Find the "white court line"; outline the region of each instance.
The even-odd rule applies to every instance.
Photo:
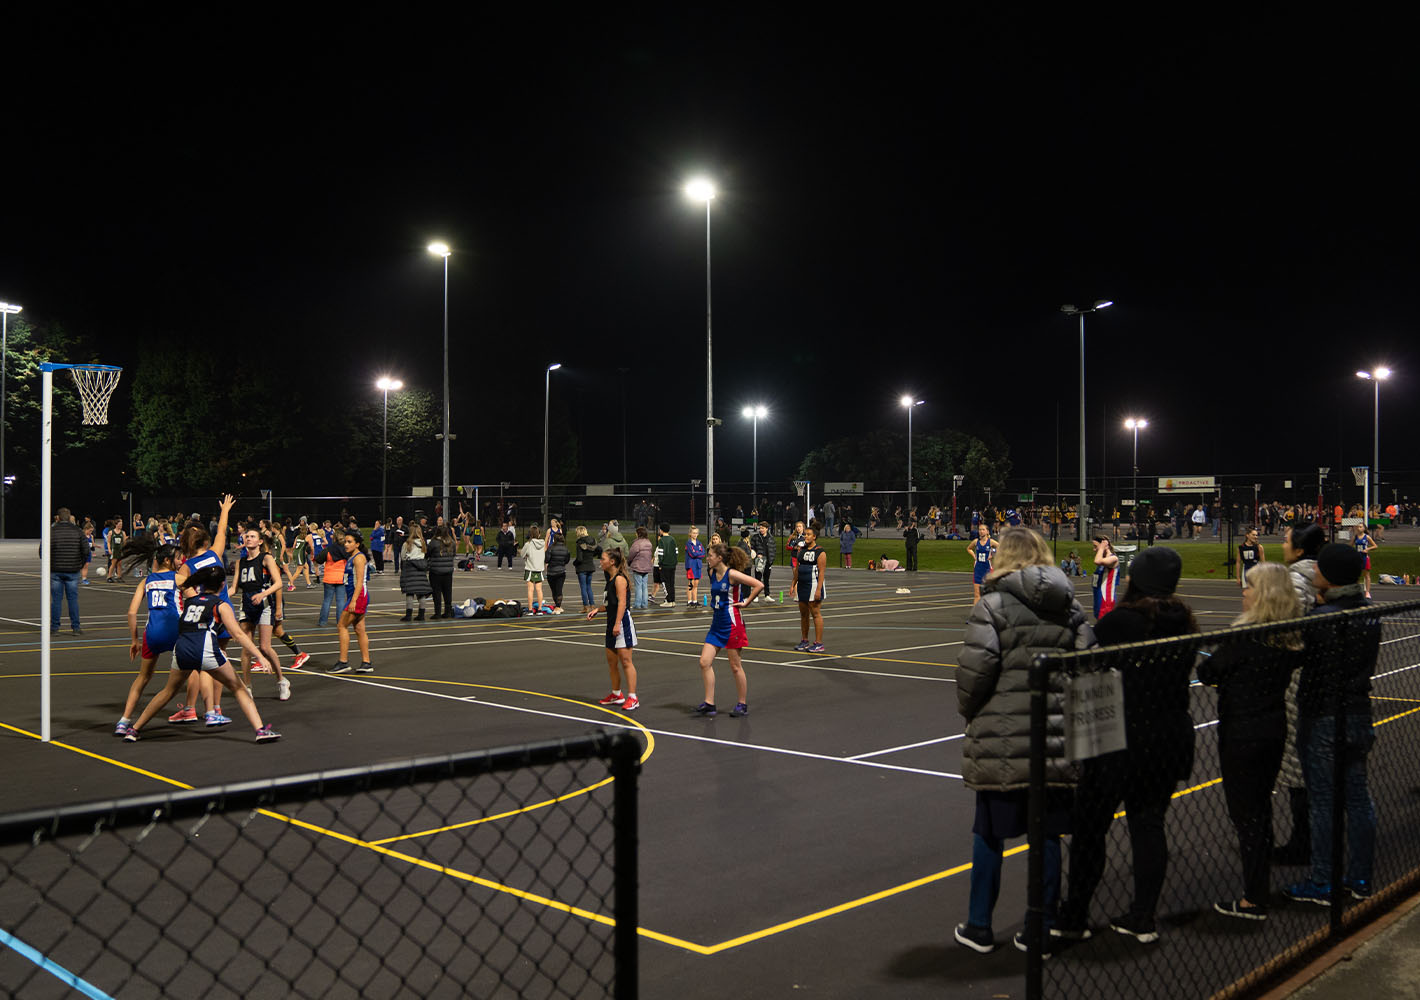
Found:
[[[961,779],[960,774],[867,761],[803,751],[671,731],[659,730],[599,719],[589,719],[577,716],[493,702],[482,699],[472,700],[467,696],[460,696],[399,686],[365,678],[354,678],[343,675],[316,674],[334,681],[380,687],[385,689],[519,712],[580,723],[591,726],[619,728],[635,732],[645,730],[659,737],[674,738],[721,745],[736,748],[844,764],[848,764],[944,778]]]
[[[884,755],[964,738],[965,734],[963,733],[896,747],[855,755],[845,759],[857,761],[880,755]]]
[[[868,651],[841,655],[848,657],[871,657],[889,653],[942,647],[961,643],[961,641],[954,642],[935,643],[873,651]]]
[[[853,674],[881,678],[914,680],[921,681],[955,683],[955,679],[929,676],[892,673],[829,666],[807,662],[789,661],[785,662],[746,658],[742,657],[742,663],[775,667],[784,667]],[[653,649],[638,644],[637,649],[651,654],[689,657],[698,659],[700,654],[695,652],[672,650]],[[545,641],[574,645],[587,648],[604,648],[604,642],[590,642],[564,637],[549,637]]]

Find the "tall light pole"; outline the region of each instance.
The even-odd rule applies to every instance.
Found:
[[[906,409],[908,414],[907,459],[907,514],[910,519],[912,509],[913,489],[912,462],[912,415],[915,408],[923,404],[926,400],[915,400],[912,395],[903,395],[898,402]]]
[[[8,316],[22,312],[22,306],[6,302],[0,302],[0,539],[5,539],[5,488],[8,484],[5,474],[5,446],[4,439],[5,417],[7,345],[8,339]]]
[[[1375,487],[1372,492],[1378,499],[1380,494],[1379,435],[1379,391],[1381,382],[1388,379],[1392,373],[1388,367],[1379,366],[1370,371],[1356,371],[1356,377],[1371,381],[1374,385],[1374,419],[1373,442],[1374,448],[1372,470],[1371,475]],[[1369,517],[1368,509],[1364,516]]]
[[[1079,316],[1079,478],[1080,492],[1077,519],[1077,540],[1082,542],[1086,539],[1088,512],[1086,485],[1086,415],[1085,344],[1085,315],[1113,305],[1112,300],[1097,300],[1091,308],[1081,310],[1071,304],[1061,305],[1061,311],[1067,315]]]
[[[546,368],[545,373],[544,439],[544,473],[542,515],[542,523],[545,529],[550,523],[549,516],[549,425],[550,403],[550,372],[560,369],[562,363],[553,363]]]
[[[704,202],[706,213],[706,343],[707,347],[706,424],[707,439],[706,444],[707,534],[714,532],[714,470],[713,433],[716,422],[713,413],[713,352],[711,298],[711,204],[716,196],[716,190],[713,184],[705,179],[695,179],[686,184],[685,193],[692,200]]]
[[[382,471],[382,491],[381,518],[383,522],[388,523],[387,503],[388,499],[387,480],[388,453],[389,449],[387,429],[388,421],[388,397],[390,391],[397,391],[403,387],[403,381],[383,376],[376,381],[376,387],[383,392],[382,451],[383,460]]]
[[[750,510],[756,509],[757,501],[757,427],[759,419],[767,416],[767,408],[760,403],[752,406],[746,405],[742,411],[743,417],[753,420],[753,471],[751,505]]]
[[[442,507],[447,524],[452,524],[449,505],[450,495],[450,438],[449,337],[448,310],[448,284],[450,247],[442,242],[433,242],[428,247],[428,252],[443,258],[444,280],[443,303],[443,422],[442,445]]]
[[[1147,427],[1149,422],[1145,419],[1129,417],[1125,420],[1124,425],[1133,432],[1133,480],[1134,518],[1137,529],[1138,522],[1138,501],[1137,480],[1139,468],[1138,463],[1138,438],[1140,430]]]

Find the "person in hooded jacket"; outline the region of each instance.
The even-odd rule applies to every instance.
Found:
[[[579,525],[575,530],[575,551],[573,566],[578,578],[580,594],[584,611],[595,606],[595,599],[591,585],[592,576],[599,566],[602,548],[584,526]]]
[[[1167,870],[1168,853],[1164,819],[1177,783],[1191,774],[1194,749],[1194,728],[1188,705],[1195,650],[1185,646],[1175,650],[1154,650],[1135,656],[1123,655],[1113,663],[1122,673],[1127,749],[1084,760],[1076,792],[1068,892],[1051,935],[1075,941],[1087,937],[1089,906],[1105,868],[1108,831],[1121,800],[1125,806],[1134,867],[1134,899],[1129,911],[1110,920],[1111,928],[1144,944],[1158,940],[1155,914]],[[1182,570],[1182,558],[1170,547],[1154,547],[1139,553],[1131,563],[1124,599],[1095,624],[1095,636],[1103,647],[1189,634],[1199,631],[1191,609],[1174,594]]]
[[[968,921],[955,927],[955,939],[964,946],[984,954],[995,948],[990,919],[999,893],[1004,841],[1026,834],[1031,738],[1029,667],[1037,655],[1090,648],[1096,640],[1067,576],[1054,564],[1043,536],[1028,528],[1011,528],[1001,536],[994,567],[982,585],[983,596],[967,620],[964,645],[956,675],[958,707],[966,722],[963,762],[964,784],[976,792]],[[1061,873],[1061,835],[1069,831],[1071,790],[1076,780],[1075,768],[1064,757],[1063,683],[1059,673],[1052,676],[1048,707],[1047,810],[1045,856],[1045,927],[1050,927],[1058,901]],[[1027,947],[1023,931],[1014,942],[1023,951]]]
[[[1278,790],[1286,788],[1291,819],[1291,832],[1288,841],[1274,848],[1273,859],[1277,864],[1296,865],[1309,863],[1311,855],[1309,805],[1304,768],[1297,754],[1298,710],[1297,696],[1300,673],[1294,673],[1285,700],[1287,735],[1277,781]],[[1317,558],[1326,541],[1325,528],[1308,520],[1283,529],[1283,557],[1291,576],[1291,581],[1303,613],[1309,613],[1317,605],[1319,596],[1316,584]]]
[[[529,526],[527,539],[520,553],[524,561],[524,572],[527,594],[527,613],[539,614],[543,600],[543,576],[546,571],[546,545],[539,525]]]

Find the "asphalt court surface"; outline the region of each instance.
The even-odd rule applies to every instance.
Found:
[[[131,676],[125,615],[133,587],[99,582],[80,589],[84,636],[70,637],[66,623],[54,644],[54,746],[39,744],[38,575],[31,544],[0,550],[0,726],[6,811],[340,767],[580,734],[596,727],[629,727],[648,746],[640,786],[641,975],[643,994],[778,996],[799,988],[827,996],[988,996],[1019,991],[1023,957],[1007,946],[985,960],[951,943],[951,927],[965,916],[973,797],[959,780],[961,723],[952,679],[972,589],[965,573],[883,574],[829,569],[824,653],[796,653],[800,624],[794,603],[747,608],[750,716],[733,719],[734,683],[723,653],[716,663],[718,718],[700,719],[689,714],[702,695],[697,659],[710,615],[683,607],[637,612],[640,710],[629,715],[593,704],[607,689],[602,618],[585,621],[573,578],[566,597],[567,614],[514,621],[398,622],[404,606],[392,571],[373,579],[369,628],[375,674],[331,676],[321,672],[336,660],[335,629],[316,629],[320,588],[286,593],[286,626],[314,660],[293,679],[293,698],[279,704],[271,676],[254,676],[258,707],[285,738],[259,747],[241,718],[219,733],[152,723],[138,745],[111,736]],[[1226,625],[1240,610],[1235,582],[1186,580],[1180,588],[1206,630]],[[1024,907],[1024,846],[1007,861],[995,933],[1003,941],[1018,927]],[[454,597],[524,597],[520,572],[456,573]],[[1089,606],[1088,579],[1078,579],[1081,604]]]

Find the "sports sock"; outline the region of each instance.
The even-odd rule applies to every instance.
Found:
[[[295,653],[299,654],[300,650],[292,637],[288,634],[283,634],[278,637],[284,645]]]

